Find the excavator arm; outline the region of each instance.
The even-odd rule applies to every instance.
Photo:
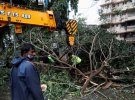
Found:
[[[15,24],[16,27],[15,32],[18,33],[22,33],[22,29],[21,26],[24,25],[28,25],[39,26],[47,28],[51,31],[56,30],[56,24],[54,16],[53,11],[47,11],[45,12],[37,11],[25,8],[26,7],[21,7],[8,4],[2,3],[4,4],[0,4],[0,27],[2,27],[8,24]]]

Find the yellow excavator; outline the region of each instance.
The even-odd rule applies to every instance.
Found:
[[[44,11],[41,11],[30,9],[24,6],[19,6],[18,4],[14,4],[11,2],[8,3],[2,2],[0,4],[0,28],[1,28],[9,24],[14,24],[15,26],[15,33],[19,34],[23,33],[22,27],[27,25],[38,26],[46,28],[50,31],[54,31],[57,30],[58,24],[58,23],[55,18],[55,16],[53,12],[53,11],[48,10]],[[71,20],[71,19],[69,20],[64,22],[63,25],[64,26],[68,36],[68,42],[70,46],[73,46],[75,41],[75,35],[77,31],[77,21],[75,20]],[[41,3],[40,1],[39,5]],[[11,1],[13,0],[9,0]],[[42,1],[44,0],[40,0]]]

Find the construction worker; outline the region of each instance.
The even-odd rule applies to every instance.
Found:
[[[73,65],[77,65],[77,64],[81,63],[81,58],[76,55],[71,54],[73,53],[68,53],[68,58],[69,56],[68,61],[69,63]]]
[[[43,63],[55,63],[55,59],[50,55],[46,55],[39,57],[40,61],[43,61]]]
[[[54,63],[55,62],[52,56],[50,55],[47,56],[47,57],[51,63]]]
[[[76,65],[80,63],[81,63],[81,58],[75,55],[72,55],[71,62],[74,64],[72,65]]]
[[[44,99],[42,92],[41,86],[43,89],[44,88],[42,84],[42,87],[40,84],[40,80],[39,75],[32,61],[35,55],[35,49],[33,45],[31,44],[24,44],[21,49],[21,57],[18,57],[14,59],[11,61],[12,65],[11,74],[11,100],[46,100],[48,99]]]

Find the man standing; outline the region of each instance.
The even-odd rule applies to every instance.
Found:
[[[24,44],[21,49],[21,57],[17,57],[15,58],[11,61],[12,65],[11,74],[11,100],[44,100],[44,99],[40,85],[40,80],[39,75],[32,61],[35,55],[35,49],[33,45],[31,44]]]

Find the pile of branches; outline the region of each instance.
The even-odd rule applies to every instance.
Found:
[[[55,59],[56,63],[51,64],[54,68],[58,68],[62,70],[63,70],[67,69],[72,76],[73,77],[82,85],[81,88],[81,93],[82,95],[86,93],[87,93],[88,86],[89,87],[94,87],[93,91],[101,87],[104,89],[108,88],[111,86],[121,86],[115,83],[125,83],[130,81],[132,84],[134,77],[122,77],[125,75],[129,76],[127,75],[133,76],[135,72],[130,70],[130,66],[134,65],[132,61],[134,58],[134,46],[131,44],[129,44],[124,41],[119,41],[115,39],[113,35],[108,33],[100,28],[96,27],[96,29],[88,30],[92,33],[91,34],[86,32],[86,34],[79,34],[77,42],[74,47],[68,47],[65,43],[64,45],[63,41],[67,40],[60,37],[62,36],[57,34],[57,38],[54,34],[48,36],[50,40],[46,39],[48,38],[44,39],[45,35],[41,32],[32,31],[25,35],[29,35],[30,39],[29,42],[35,46],[40,52],[39,55],[50,55]],[[68,54],[71,53],[72,51],[72,54],[78,55],[82,60],[81,64],[75,65],[69,62],[70,58],[68,58]],[[51,44],[55,42],[57,42],[57,44],[61,44],[61,48],[56,48],[54,49]],[[94,79],[101,80],[102,83],[95,81],[94,80]],[[55,51],[59,49],[63,52],[57,52]],[[47,65],[44,63],[38,63],[40,62],[36,63],[38,64]],[[119,64],[119,60],[121,60],[121,65]],[[129,63],[131,63],[129,67],[127,67]],[[118,69],[125,69],[119,71]],[[117,70],[112,70],[112,69],[116,69]],[[47,33],[46,36],[47,38]]]
[[[57,68],[63,70],[68,70],[72,77],[79,83],[81,83],[81,94],[86,94],[89,88],[90,87],[94,87],[93,88],[92,92],[101,87],[104,89],[108,88],[117,84],[113,84],[115,83],[123,83],[131,81],[130,82],[132,83],[134,77],[129,77],[129,78],[126,76],[134,76],[134,71],[131,71],[131,67],[134,67],[134,45],[126,43],[125,41],[119,41],[115,39],[114,35],[111,34],[107,32],[99,27],[95,27],[87,26],[86,28],[86,25],[81,23],[78,28],[78,32],[76,37],[76,41],[75,45],[71,47],[66,44],[66,36],[61,33],[55,32],[50,34],[50,33],[40,28],[35,27],[35,28],[31,27],[21,36],[17,37],[21,39],[22,40],[20,44],[16,43],[18,48],[21,43],[29,43],[33,44],[36,48],[38,53],[36,54],[40,57],[43,56],[50,55],[55,59],[55,63],[51,64],[54,68]],[[70,61],[71,60],[68,56],[69,53],[71,53],[78,56],[82,59],[81,63],[77,65],[72,64]],[[45,64],[47,63],[37,62],[37,64],[43,65],[47,65]],[[53,48],[53,44],[58,44],[54,47]],[[38,59],[43,61],[44,62],[43,59]]]

